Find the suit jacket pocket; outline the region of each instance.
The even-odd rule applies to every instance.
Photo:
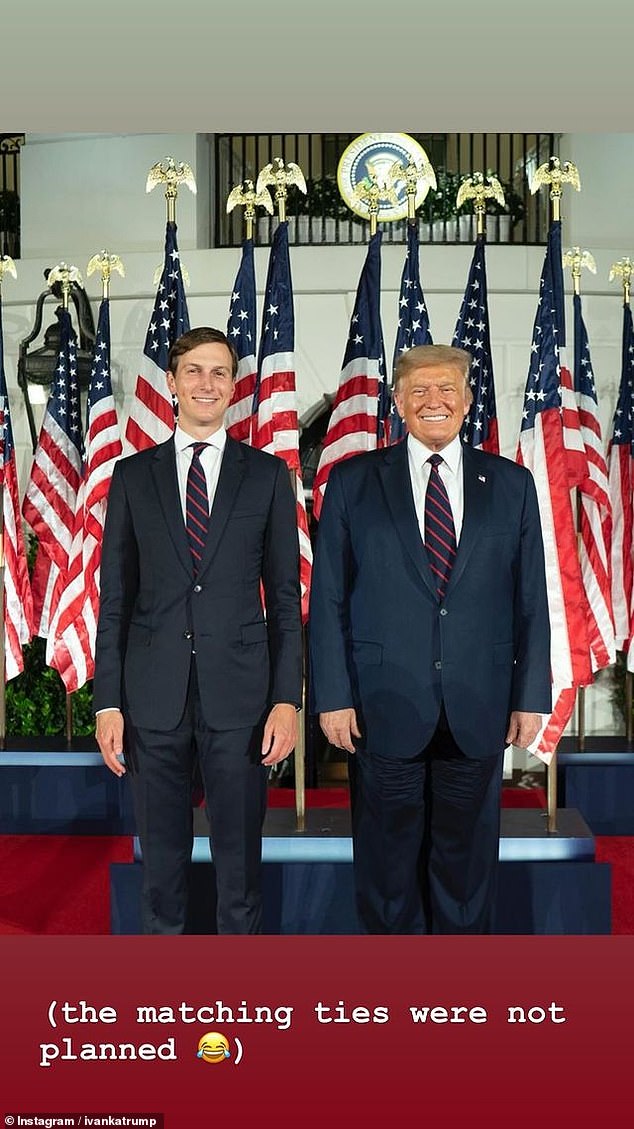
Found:
[[[263,620],[259,622],[241,626],[241,641],[243,645],[249,645],[259,643],[268,642],[268,636],[267,625]]]
[[[514,659],[514,653],[513,642],[507,643],[499,643],[493,644],[493,661],[495,665],[508,665],[513,663]]]

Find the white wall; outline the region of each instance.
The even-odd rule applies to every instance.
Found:
[[[113,278],[111,300],[113,376],[117,403],[125,422],[154,295],[153,273],[162,260],[166,205],[160,187],[146,197],[145,183],[149,166],[168,155],[193,165],[200,193],[195,200],[185,188],[179,196],[177,213],[181,258],[190,275],[188,300],[191,324],[226,325],[229,299],[239,259],[239,249],[208,250],[209,139],[205,136],[145,134],[114,136],[27,136],[22,158],[23,258],[17,263],[18,281],[7,277],[3,289],[5,356],[22,489],[30,470],[31,450],[24,405],[16,383],[18,344],[32,328],[36,296],[44,288],[43,269],[63,259],[85,271],[87,260],[103,246],[120,255],[126,267],[126,279]],[[565,247],[578,242],[596,255],[597,277],[585,273],[582,290],[604,431],[608,435],[619,381],[622,302],[619,287],[607,283],[608,270],[615,260],[634,251],[634,232],[630,201],[634,154],[634,135],[575,134],[562,138],[562,154],[580,165],[583,193],[566,193],[563,210]],[[359,274],[366,253],[364,246],[291,248],[296,315],[298,405],[301,418],[336,388]],[[487,250],[489,297],[501,444],[503,453],[512,458],[516,448],[543,248],[491,244]],[[450,341],[460,305],[472,250],[468,245],[441,246],[421,244],[421,273],[435,341]],[[382,315],[388,359],[393,347],[404,246],[386,245],[383,252]],[[615,723],[607,691],[594,689],[588,694],[587,731],[604,731]],[[259,298],[265,282],[268,248],[255,251]],[[95,275],[84,282],[97,310],[101,286]],[[45,307],[44,327],[51,322],[54,300]]]

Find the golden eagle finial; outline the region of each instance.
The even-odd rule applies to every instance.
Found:
[[[173,158],[168,156],[162,161],[154,164],[149,171],[146,183],[146,193],[150,193],[158,184],[166,184],[166,195],[170,192],[177,196],[179,184],[185,184],[195,196],[197,189],[192,167],[188,164],[183,162],[176,164]]]
[[[17,279],[17,273],[14,261],[9,255],[5,254],[0,257],[0,286],[5,274],[10,274],[15,279]]]
[[[122,262],[119,256],[115,254],[111,254],[103,248],[100,252],[92,256],[87,265],[87,276],[90,277],[95,271],[99,270],[102,278],[103,295],[104,299],[108,297],[110,280],[113,270],[119,273],[121,277],[125,277],[125,270]]]
[[[280,221],[285,221],[286,205],[286,200],[288,193],[288,185],[296,185],[302,193],[307,194],[306,181],[300,168],[295,162],[289,162],[286,166],[282,158],[276,157],[261,170],[257,178],[256,191],[258,195],[269,185],[275,186],[275,202],[277,206]]]

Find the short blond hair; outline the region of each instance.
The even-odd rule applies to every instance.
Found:
[[[445,345],[425,345],[414,347],[402,353],[399,357],[394,369],[393,392],[397,392],[401,380],[410,373],[421,368],[442,365],[458,370],[464,378],[465,384],[470,389],[468,385],[468,376],[472,360],[471,354],[464,349]]]

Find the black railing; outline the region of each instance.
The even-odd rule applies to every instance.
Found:
[[[24,134],[0,134],[0,254],[6,254],[14,258],[20,258],[20,208],[19,185],[19,164],[20,148],[24,141]]]
[[[529,180],[536,168],[558,152],[559,135],[538,133],[518,134],[411,134],[424,148],[436,172],[438,191],[430,191],[418,214],[420,240],[438,243],[450,243],[473,239],[472,215],[457,216],[455,198],[462,178],[478,171],[494,173],[502,184],[506,199],[506,213],[487,215],[487,241],[538,245],[546,241],[549,213],[547,193],[530,194]],[[224,205],[232,188],[247,178],[256,182],[259,171],[276,156],[299,165],[308,183],[307,197],[291,187],[288,198],[289,238],[294,244],[343,244],[368,241],[369,224],[353,216],[339,195],[336,176],[339,159],[355,134],[218,134],[215,139],[214,184],[214,245],[220,247],[240,246],[245,228],[240,207],[227,216]],[[277,220],[258,209],[256,242],[269,242]],[[406,222],[381,224],[385,242],[405,242]]]

